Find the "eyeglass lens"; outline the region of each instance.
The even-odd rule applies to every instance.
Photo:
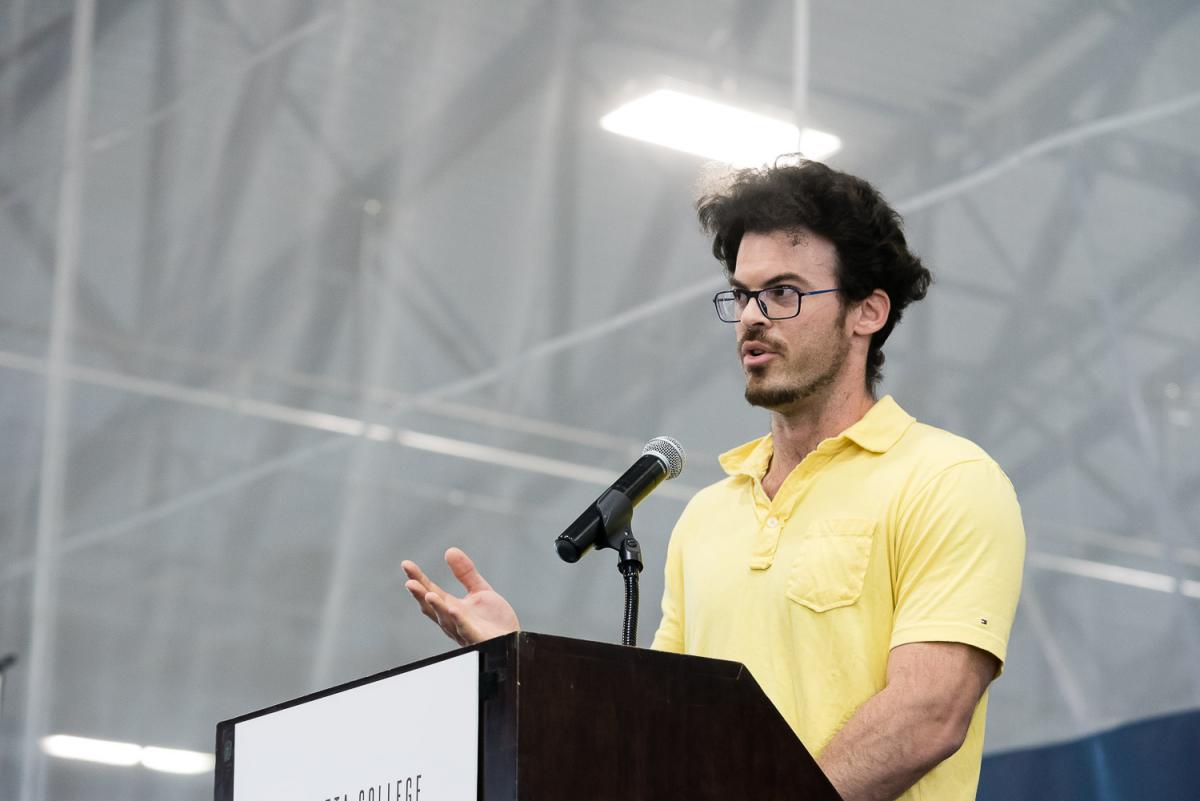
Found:
[[[716,304],[719,317],[726,322],[735,322],[740,319],[752,296],[756,293],[760,308],[769,319],[780,319],[796,316],[799,310],[801,295],[792,286],[770,287],[755,293],[750,293],[743,290],[735,290],[719,293]]]

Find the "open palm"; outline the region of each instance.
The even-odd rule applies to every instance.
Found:
[[[406,560],[401,565],[408,578],[405,586],[419,605],[423,613],[437,624],[452,639],[460,645],[469,645],[519,630],[519,622],[515,611],[503,596],[493,590],[475,567],[471,559],[460,548],[450,548],[445,555],[445,561],[466,592],[465,596],[457,597],[447,592],[430,580],[416,563]]]

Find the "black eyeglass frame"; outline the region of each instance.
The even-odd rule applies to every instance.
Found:
[[[783,284],[766,287],[753,291],[745,289],[731,289],[718,292],[711,298],[719,319],[723,322],[730,323],[739,323],[741,316],[740,312],[736,319],[728,320],[721,316],[720,301],[725,300],[735,302],[739,293],[746,296],[746,303],[742,307],[742,313],[753,299],[764,317],[771,320],[781,320],[794,318],[799,315],[803,297],[842,291],[838,288],[809,291],[804,291],[792,285]],[[797,296],[796,312],[783,316],[772,316],[768,312],[765,302],[759,297],[763,292],[777,291],[783,289],[792,290]]]

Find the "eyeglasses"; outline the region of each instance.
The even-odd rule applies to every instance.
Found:
[[[751,299],[755,301],[763,316],[772,320],[790,319],[797,316],[800,311],[801,301],[804,296],[824,294],[841,291],[837,288],[812,291],[802,291],[796,287],[788,285],[778,285],[754,291],[737,288],[716,293],[712,299],[719,318],[724,322],[733,323],[739,322],[744,311]]]

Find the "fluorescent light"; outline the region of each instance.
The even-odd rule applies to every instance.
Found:
[[[841,149],[841,139],[833,134],[809,128],[803,128],[800,133],[799,146],[798,151],[807,158],[819,161]]]
[[[140,764],[148,769],[175,774],[200,774],[212,771],[215,764],[215,757],[210,753],[150,746],[144,747],[137,744],[60,734],[44,737],[41,743],[43,751],[50,756],[128,767]]]
[[[670,89],[660,89],[617,108],[601,119],[601,126],[608,131],[738,166],[760,166],[774,161],[778,156],[799,151],[808,158],[820,160],[838,150],[842,141],[835,135],[810,129],[800,130],[792,123]]]
[[[136,744],[57,734],[43,738],[41,742],[43,751],[50,756],[95,762],[112,765],[129,766],[138,764],[142,757],[142,747]]]
[[[216,761],[212,754],[187,750],[148,746],[142,749],[141,761],[142,765],[150,769],[163,772],[179,774],[200,774],[212,771]]]

